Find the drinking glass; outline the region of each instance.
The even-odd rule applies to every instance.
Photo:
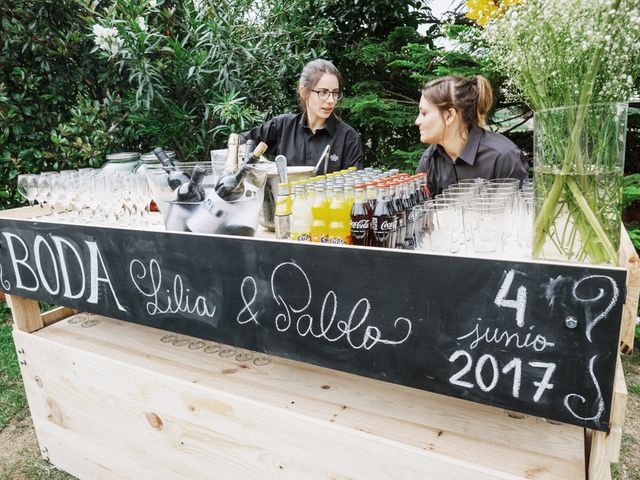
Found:
[[[496,199],[492,201],[486,200],[481,200],[470,203],[464,206],[465,216],[465,227],[471,232],[471,242],[474,252],[478,254],[495,253],[501,251],[504,243],[505,211],[507,207],[506,203],[500,199]]]
[[[36,199],[44,211],[44,205],[47,204],[50,209],[49,215],[53,213],[52,198],[52,188],[51,183],[53,178],[55,177],[54,172],[46,172],[39,175],[38,180],[38,188],[37,192]]]
[[[421,247],[424,251],[443,253],[449,253],[452,247],[453,221],[455,217],[454,204],[432,200],[425,202],[425,211],[426,225],[423,233],[421,237]]]
[[[20,194],[25,198],[26,198],[30,206],[33,206],[35,200],[37,195],[38,183],[38,176],[34,174],[19,174],[17,180],[17,189]]]
[[[131,183],[134,205],[136,213],[140,215],[139,220],[141,224],[145,225],[145,216],[147,212],[147,209],[151,201],[151,194],[146,176],[142,173],[136,173],[131,176]]]

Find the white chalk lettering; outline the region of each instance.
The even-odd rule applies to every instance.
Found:
[[[507,374],[512,371],[514,372],[511,392],[514,398],[520,398],[520,393],[522,374],[522,359],[515,357],[500,370],[497,359],[492,355],[487,353],[480,356],[475,366],[475,384],[462,378],[473,370],[474,358],[464,350],[456,350],[449,358],[449,362],[453,363],[461,357],[465,358],[465,362],[460,369],[450,376],[449,382],[454,385],[468,389],[473,389],[476,385],[484,392],[490,392],[496,387],[500,379],[500,373]],[[537,389],[533,396],[534,402],[539,402],[545,391],[553,389],[554,386],[550,380],[556,368],[556,363],[538,362],[529,362],[528,365],[534,368],[542,368],[546,370],[541,381],[532,381],[532,383]],[[490,366],[490,381],[488,382],[484,372],[488,370],[484,368],[488,362]],[[527,375],[528,379],[532,375]]]
[[[11,283],[7,280],[3,278],[3,267],[0,263],[0,283],[3,288],[8,291],[11,289]]]
[[[34,243],[34,256],[37,270],[42,284],[49,294],[53,295],[57,295],[60,290],[59,272],[56,260],[53,251],[50,246],[41,235],[36,235]],[[45,245],[54,268],[54,274],[56,285],[55,289],[52,288],[47,279],[43,267],[42,269],[41,254],[41,245]]]
[[[509,373],[512,369],[514,372],[514,378],[512,384],[512,396],[515,398],[519,398],[520,387],[521,383],[522,369],[522,363],[521,359],[516,357],[510,362],[502,368],[502,373],[505,374]]]
[[[502,331],[498,328],[486,327],[482,332],[479,321],[472,330],[465,334],[457,338],[457,340],[462,340],[473,337],[473,341],[468,345],[471,350],[475,349],[481,342],[499,344],[503,345],[507,347],[513,342],[518,349],[524,349],[531,348],[537,352],[541,352],[548,347],[553,347],[554,343],[548,341],[542,334],[537,334],[532,338],[533,332],[531,331],[534,327],[530,325],[529,330],[523,338],[519,332],[510,333],[506,330]]]
[[[478,360],[476,364],[475,373],[476,381],[481,390],[488,392],[492,390],[496,385],[498,381],[499,376],[497,360],[493,356],[489,354],[483,354]],[[488,360],[492,368],[492,377],[491,382],[487,386],[482,375],[483,367]]]
[[[615,281],[610,277],[602,275],[592,275],[586,277],[575,283],[572,292],[573,296],[580,302],[585,303],[594,303],[601,299],[606,294],[604,290],[600,288],[597,296],[593,298],[584,298],[577,294],[577,290],[582,283],[589,280],[598,279],[606,279],[611,283],[612,289],[612,293],[610,302],[604,311],[594,319],[590,321],[588,321],[586,331],[586,337],[590,343],[592,342],[591,333],[594,327],[604,318],[605,318],[617,302],[619,295],[619,290]]]
[[[146,303],[145,307],[149,315],[184,312],[197,315],[201,317],[207,317],[211,318],[215,315],[216,307],[212,305],[201,295],[194,300],[189,296],[190,290],[184,288],[182,277],[178,274],[174,275],[171,289],[166,289],[166,296],[161,300],[159,293],[163,287],[162,272],[159,263],[154,259],[150,260],[148,270],[140,260],[134,258],[129,265],[130,278],[138,292],[151,300]],[[150,285],[145,288],[144,282]]]
[[[87,302],[96,304],[98,302],[99,294],[98,288],[99,282],[103,282],[107,284],[119,310],[126,311],[126,310],[120,303],[115,293],[105,265],[97,245],[96,242],[85,241],[85,242],[89,248],[90,258],[90,295],[87,299]],[[99,261],[105,276],[100,276],[98,261]]]
[[[576,398],[583,404],[587,403],[584,396],[577,394],[569,394],[564,397],[564,406],[575,418],[586,421],[593,421],[598,422],[605,408],[600,387],[594,373],[594,368],[593,368],[597,355],[595,355],[590,359],[589,368],[589,373],[597,392],[597,402],[598,407],[596,413],[590,417],[582,416],[576,413],[570,404],[570,400]]]
[[[58,236],[51,236],[57,250],[61,268],[62,278],[64,286],[64,290],[63,295],[67,298],[74,299],[82,297],[85,291],[86,276],[79,252],[76,249],[68,240]],[[65,254],[65,250],[70,250],[74,255],[81,273],[80,280],[81,289],[76,293],[72,292],[68,270],[68,259]],[[67,248],[68,249],[63,248],[63,243]]]
[[[257,325],[259,325],[257,318],[258,312],[253,312],[250,307],[255,300],[257,296],[257,288],[256,283],[254,277],[248,276],[243,279],[241,286],[241,296],[244,306],[237,316],[237,320],[239,324],[245,324],[249,322],[253,322]],[[245,289],[245,285],[252,285],[252,295],[251,299],[247,302],[246,294]],[[242,318],[245,311],[249,315],[248,318]]]
[[[382,330],[377,326],[368,324],[371,307],[369,300],[365,298],[359,299],[351,310],[347,319],[336,321],[338,306],[338,298],[335,292],[331,290],[327,292],[323,299],[319,318],[306,311],[311,304],[313,293],[309,279],[303,269],[293,262],[284,262],[275,267],[271,276],[271,287],[272,295],[277,304],[284,310],[276,315],[274,321],[276,329],[280,332],[287,332],[295,323],[295,331],[302,337],[309,336],[335,343],[343,338],[352,348],[369,350],[378,344],[391,345],[398,345],[403,343],[411,336],[412,326],[411,321],[404,317],[397,317],[392,325],[394,329],[402,329],[406,332],[400,339],[394,339],[384,338]],[[298,295],[294,303],[285,299],[289,289],[279,288],[278,275],[287,273],[300,276],[300,283],[307,292],[302,298]]]
[[[25,242],[15,234],[7,232],[3,232],[8,246],[16,282],[16,288],[31,291],[33,292],[38,290],[40,286],[37,274],[32,267],[28,265],[26,261],[29,257],[29,253]],[[21,267],[30,273],[33,281],[30,287],[24,283],[21,271]],[[24,254],[23,258],[17,258],[16,251],[14,247],[14,240],[16,240],[22,247]]]
[[[453,384],[461,387],[470,389],[474,387],[474,384],[469,382],[460,380],[460,378],[467,374],[472,368],[473,360],[470,354],[463,350],[456,350],[450,357],[448,361],[452,363],[456,361],[459,357],[463,356],[467,361],[463,368],[449,378],[449,382]]]
[[[553,389],[554,385],[548,382],[550,379],[556,368],[556,363],[540,362],[529,362],[529,365],[535,368],[545,368],[545,373],[542,380],[540,382],[534,381],[532,384],[538,388],[533,398],[535,402],[538,402],[545,390]]]
[[[510,288],[514,278],[515,272],[514,270],[510,270],[507,274],[504,281],[497,294],[494,301],[497,306],[512,308],[516,310],[516,323],[519,328],[524,326],[525,311],[526,309],[527,293],[526,288],[523,286],[518,287],[516,298],[515,300],[507,300],[505,298]]]

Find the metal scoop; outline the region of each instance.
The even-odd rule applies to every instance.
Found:
[[[280,183],[288,183],[287,170],[287,158],[283,155],[277,155],[275,159],[276,167],[279,175]]]
[[[323,150],[317,163],[314,170],[315,174],[317,175],[321,173],[325,175],[327,171],[330,149],[330,143]]]

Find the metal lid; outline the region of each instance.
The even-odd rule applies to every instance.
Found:
[[[106,155],[106,160],[109,162],[119,163],[132,162],[138,161],[140,155],[136,152],[120,152]]]
[[[147,152],[149,153],[145,153],[140,156],[140,160],[145,163],[159,163],[159,161],[155,154],[152,152]],[[165,152],[170,159],[174,159],[175,157],[175,153],[174,151],[166,150]]]

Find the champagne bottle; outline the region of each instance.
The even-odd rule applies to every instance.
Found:
[[[231,133],[229,137],[228,142],[228,150],[227,157],[222,175],[223,176],[234,173],[238,170],[238,155],[239,139],[239,135],[235,133]]]
[[[205,167],[201,165],[196,165],[193,170],[189,181],[184,183],[175,190],[176,194],[176,200],[182,202],[202,202],[205,198],[205,192],[202,184],[206,171]]]
[[[245,145],[245,149],[242,163],[241,167],[247,164],[247,163],[252,157],[254,151],[256,147],[256,144],[254,140],[250,139],[248,139]]]
[[[260,142],[248,155],[245,151],[245,159],[241,168],[234,174],[232,174],[221,177],[216,186],[216,192],[219,197],[227,201],[237,200],[243,194],[242,180],[247,173],[251,165],[255,164],[266,151],[268,147],[264,142]],[[249,144],[246,149],[249,150]]]
[[[168,175],[168,183],[171,189],[174,190],[184,183],[189,181],[189,177],[185,173],[181,171],[176,169],[173,163],[161,147],[158,147],[153,150],[153,154],[154,153],[161,163],[163,168]]]

